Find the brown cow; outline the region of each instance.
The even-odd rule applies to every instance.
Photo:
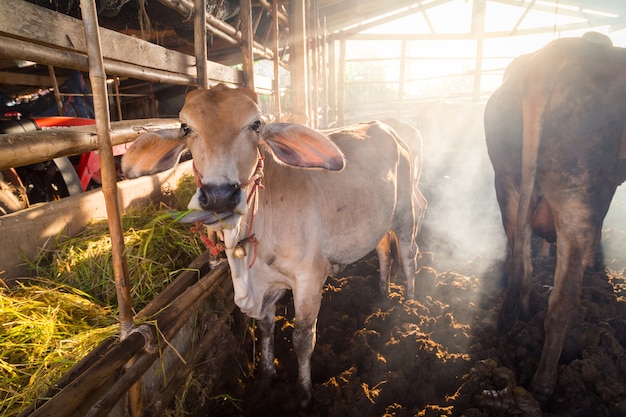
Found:
[[[415,237],[424,214],[425,202],[415,183],[410,150],[391,128],[377,122],[359,124],[327,132],[328,137],[300,124],[263,123],[255,94],[244,88],[233,89],[219,85],[208,90],[202,89],[190,92],[180,113],[181,123],[180,139],[191,150],[198,188],[188,207],[196,210],[184,220],[204,223],[207,228],[222,234],[235,291],[235,302],[244,313],[256,319],[261,332],[261,371],[268,377],[275,376],[273,342],[276,301],[288,290],[292,290],[295,308],[294,347],[299,362],[298,387],[302,395],[300,405],[307,406],[311,397],[310,359],[315,345],[315,331],[323,285],[333,266],[353,263],[376,248],[381,258],[381,286],[386,287],[384,270],[388,270],[388,246],[391,230],[397,239],[401,263],[407,279],[406,297],[413,298],[417,248]],[[263,189],[257,186],[262,179]]]
[[[508,68],[502,86],[490,97],[485,110],[485,132],[489,154],[495,173],[495,186],[509,248],[509,280],[501,315],[502,323],[510,326],[519,313],[528,316],[532,268],[530,244],[532,231],[548,240],[556,240],[557,264],[545,322],[545,339],[541,357],[530,387],[538,399],[545,400],[551,396],[556,382],[558,363],[565,339],[574,324],[580,300],[581,285],[584,269],[592,261],[599,242],[602,224],[617,186],[626,179],[626,167],[623,134],[626,117],[626,50],[612,46],[605,38],[587,36],[583,38],[567,38],[556,40],[537,52],[517,58]]]

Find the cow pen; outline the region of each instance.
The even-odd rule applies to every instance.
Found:
[[[216,343],[234,307],[232,300],[232,286],[224,285],[228,278],[227,267],[223,264],[210,272],[207,268],[208,257],[207,253],[188,266],[189,270],[180,274],[178,278],[135,316],[135,320],[143,323],[134,328],[125,339],[106,340],[75,366],[43,397],[50,400],[35,402],[20,415],[27,416],[66,416],[79,415],[92,416],[125,415],[118,402],[145,373],[152,380],[159,380],[159,369],[168,369],[168,383],[159,385],[152,382],[143,384],[153,387],[152,391],[145,394],[149,401],[143,405],[131,404],[131,407],[140,407],[142,415],[159,416],[180,388],[188,372],[202,359],[211,344]],[[190,353],[188,343],[177,340],[177,334],[189,338],[190,329],[180,332],[184,326],[189,326],[189,320],[206,301],[222,290],[221,301],[226,301],[222,308],[213,300],[211,312],[200,317],[209,331],[194,345],[194,351]],[[184,367],[179,365],[180,358],[170,352],[176,349],[177,355],[185,355]],[[158,358],[162,363],[152,366]],[[134,358],[132,365],[127,364]]]
[[[581,315],[565,348],[555,395],[549,404],[540,405],[526,390],[541,349],[545,313],[555,258],[535,259],[531,321],[520,322],[506,335],[498,332],[494,323],[502,291],[500,279],[506,251],[484,140],[482,120],[488,80],[503,73],[505,57],[490,58],[484,45],[497,36],[576,30],[591,23],[567,22],[531,29],[518,27],[528,12],[557,13],[543,5],[525,4],[514,28],[490,33],[485,24],[487,5],[516,2],[477,0],[468,3],[472,23],[466,34],[436,32],[429,17],[451,1],[400,0],[389,3],[369,0],[355,3],[332,0],[171,0],[118,2],[120,10],[108,0],[51,0],[46,8],[37,0],[1,0],[0,9],[0,85],[51,86],[48,97],[61,116],[85,97],[93,101],[93,125],[0,134],[0,171],[6,179],[12,169],[92,153],[99,154],[101,181],[77,194],[42,203],[0,217],[0,284],[7,287],[30,281],[25,261],[60,240],[77,235],[92,221],[106,218],[111,235],[113,276],[119,302],[118,331],[97,346],[26,408],[0,410],[0,416],[125,416],[218,415],[222,417],[249,415],[383,416],[529,416],[626,415],[626,263],[619,256],[626,246],[626,227],[618,211],[626,206],[626,196],[618,190],[604,230],[607,269],[585,271]],[[156,175],[120,180],[114,146],[129,146],[141,133],[180,128],[178,114],[187,91],[219,83],[252,88],[260,95],[262,109],[278,121],[294,117],[317,129],[391,116],[417,127],[424,137],[422,184],[430,205],[420,237],[415,301],[406,300],[402,277],[393,277],[388,298],[376,298],[378,265],[374,252],[326,281],[318,323],[317,346],[312,358],[313,404],[308,413],[295,410],[296,357],[291,346],[294,310],[289,294],[278,302],[275,337],[278,377],[269,388],[258,385],[254,375],[259,356],[253,326],[234,305],[232,281],[227,263],[210,266],[208,250],[172,277],[171,283],[138,312],[128,289],[129,274],[122,216],[130,208],[164,201],[166,194],[194,171],[189,160]],[[462,71],[450,75],[449,86],[471,85],[442,99],[410,95],[438,75],[421,78],[410,74],[417,67],[448,60],[463,60]],[[426,57],[416,45],[434,40],[445,42],[459,36],[472,44],[473,56]],[[432,32],[403,35],[367,32],[377,25],[418,12]],[[389,66],[390,56],[354,57],[356,42],[398,41],[398,62]],[[91,92],[64,93],[63,86],[76,73],[83,77]],[[599,22],[620,27],[623,16],[606,13]],[[129,15],[106,17],[125,8],[132,5],[134,26],[126,24]],[[151,26],[141,7],[160,11]],[[363,76],[383,67],[374,83]],[[566,8],[559,11],[572,19],[580,13]],[[172,409],[184,403],[189,409]]]
[[[206,50],[199,49],[197,59],[119,34],[98,28],[95,1],[81,1],[82,21],[21,1],[2,2],[2,56],[47,64],[56,86],[55,66],[89,72],[96,120],[95,129],[68,128],[62,131],[39,131],[5,136],[0,153],[1,170],[97,150],[101,161],[102,191],[92,191],[81,195],[8,215],[1,219],[6,248],[3,252],[2,264],[7,278],[20,277],[19,260],[23,254],[30,256],[49,239],[61,234],[71,237],[93,218],[108,218],[112,244],[113,262],[118,298],[120,339],[105,341],[59,381],[45,397],[52,400],[34,402],[21,415],[110,415],[122,396],[129,398],[128,405],[117,411],[121,416],[131,409],[131,415],[160,415],[184,381],[188,372],[204,355],[208,345],[214,343],[224,321],[229,317],[234,305],[224,282],[228,274],[224,265],[208,273],[207,256],[201,257],[171,285],[135,316],[129,290],[129,277],[124,255],[124,236],[119,215],[129,205],[148,200],[156,201],[168,179],[156,176],[152,184],[141,179],[132,186],[118,188],[112,146],[128,142],[145,130],[176,127],[172,119],[110,122],[106,72],[151,81],[206,87],[210,81],[254,85],[250,66],[245,68],[249,75],[206,61]],[[194,315],[218,289],[226,292],[223,312],[211,318],[219,308],[214,301],[202,317],[209,330],[196,346],[195,354],[188,351],[192,339]],[[206,45],[206,19],[195,19],[196,30],[202,34],[201,43]],[[148,381],[140,385],[138,381],[158,357],[160,361]],[[234,35],[240,41],[252,27],[250,22]],[[167,379],[157,377],[158,370],[168,369]],[[178,366],[178,355],[186,355],[185,366]],[[195,7],[205,10],[205,1],[197,1]],[[213,25],[213,31],[222,34],[227,25],[217,28]],[[246,44],[251,59],[255,46]],[[128,52],[142,49],[141,57]],[[61,99],[57,87],[54,91],[58,103]],[[174,178],[184,169],[176,167]],[[37,234],[37,227],[47,232]],[[186,3],[190,13],[194,6]],[[106,207],[106,213],[102,212],[102,202]],[[166,349],[177,353],[167,355]]]

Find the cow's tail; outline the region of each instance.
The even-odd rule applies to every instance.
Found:
[[[527,315],[529,311],[529,303],[532,269],[531,250],[533,206],[533,196],[535,191],[539,150],[546,110],[551,96],[551,92],[555,81],[555,74],[545,74],[545,67],[541,76],[529,78],[525,84],[526,89],[521,99],[523,125],[522,144],[521,179],[519,200],[509,273],[510,281],[517,292],[516,297],[522,304],[516,307],[521,308],[522,315]]]
[[[526,261],[530,258],[530,244],[532,232],[531,226],[532,220],[532,198],[535,187],[539,146],[541,138],[543,117],[546,106],[546,97],[533,85],[527,96],[522,99],[523,128],[521,185],[515,235],[517,241],[514,248],[514,259],[522,259],[521,269],[522,273],[521,279],[525,280],[531,273],[532,265]]]

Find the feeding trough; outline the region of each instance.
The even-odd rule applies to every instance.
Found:
[[[208,264],[209,255],[205,252],[188,265],[184,265],[167,286],[145,305],[134,317],[135,326],[122,341],[117,335],[106,339],[50,387],[48,391],[22,411],[21,415],[101,415],[122,416],[128,408],[128,390],[136,389],[139,394],[130,406],[144,410],[144,415],[158,415],[171,404],[171,400],[199,361],[211,361],[212,346],[220,346],[221,341],[229,332],[229,318],[234,307],[232,289],[226,264],[210,271]],[[84,229],[87,222],[96,220],[100,211],[93,210],[90,217],[82,217],[93,208],[102,207],[102,194],[98,189],[79,195],[31,208],[2,217],[0,226],[16,225],[5,230],[18,230],[28,236],[41,236],[40,223],[63,212],[79,214],[64,225],[55,236],[46,239],[49,250],[60,233],[76,233],[80,222]],[[137,205],[146,204],[157,205],[171,197],[171,190],[183,183],[190,170],[190,163],[183,163],[169,171],[151,176],[120,182],[119,195],[130,215],[137,216]],[[71,266],[65,253],[54,261],[64,269],[77,268],[68,274],[75,277],[81,273],[79,265]],[[7,285],[28,284],[28,278],[12,277],[4,280]],[[178,224],[183,230],[180,239],[194,240],[187,228]],[[160,212],[166,223],[172,223],[165,206]],[[143,247],[149,244],[145,236],[139,245]],[[154,225],[150,236],[156,241]],[[14,271],[20,271],[23,265],[15,265]],[[149,264],[148,258],[139,260],[143,264]],[[135,249],[129,243],[128,253]],[[148,214],[152,216],[159,211],[153,210]],[[164,245],[155,244],[165,252]],[[156,219],[148,219],[150,223],[154,224]],[[216,360],[217,368],[223,362]]]

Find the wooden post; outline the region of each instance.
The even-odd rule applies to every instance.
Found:
[[[104,195],[112,248],[112,259],[119,313],[120,329],[120,337],[123,341],[130,333],[134,326],[129,274],[124,252],[124,236],[117,190],[117,176],[111,138],[111,126],[107,93],[106,78],[104,68],[95,0],[80,0],[81,10],[88,50],[89,74],[93,95],[97,134],[102,176],[102,191]],[[129,391],[129,397],[131,416],[138,417],[143,414],[143,406],[141,400],[141,387],[137,382]]]
[[[115,95],[116,107],[118,117],[117,121],[121,121],[123,120],[121,104],[121,97],[119,87],[120,83],[119,80],[119,76],[115,76],[114,79],[114,91]]]
[[[207,30],[206,13],[206,0],[194,0],[194,49],[196,61],[196,66],[198,82],[197,83],[200,88],[208,88],[208,77],[206,61],[207,57],[206,28]]]
[[[476,40],[476,45],[477,49],[476,54],[476,58],[474,74],[473,99],[475,102],[480,100],[481,81],[482,73],[483,47],[484,32],[485,24],[486,0],[474,0],[472,11],[472,23],[471,28],[472,34]]]
[[[254,78],[254,67],[253,44],[252,13],[251,0],[239,0],[240,8],[239,17],[240,15],[241,29],[241,44],[242,62],[244,78],[244,85],[253,91],[255,91]]]
[[[63,107],[58,83],[54,69],[53,65],[48,65],[49,74],[51,79],[54,91],[55,99],[58,110],[60,116],[64,116],[63,111]]]
[[[398,99],[401,103],[404,98],[404,89],[406,69],[406,53],[407,41],[403,40],[401,44],[401,50],[399,75],[398,94]]]
[[[331,36],[328,41],[328,89],[329,111],[329,118],[327,121],[327,127],[332,123],[337,122],[337,78],[336,51],[335,37]]]
[[[113,263],[120,315],[121,333],[123,339],[133,328],[133,318],[129,279],[124,254],[124,243],[117,192],[117,181],[111,141],[111,128],[108,101],[106,91],[106,77],[103,65],[95,4],[95,0],[81,0],[81,7],[88,47],[89,69],[89,76],[93,93],[96,127],[102,174],[102,190],[105,196],[109,226],[111,234],[113,256]]]
[[[280,122],[281,109],[280,96],[279,61],[280,61],[279,52],[279,35],[280,37],[279,25],[278,0],[272,0],[272,16],[273,38],[273,66],[274,80],[273,84],[274,96],[274,104],[277,123]]]
[[[321,33],[322,33],[321,46],[321,52],[322,56],[321,69],[320,73],[321,77],[322,109],[323,127],[328,129],[329,123],[329,106],[328,63],[327,61],[328,57],[328,40],[326,28],[326,22],[324,18]]]
[[[309,0],[310,8],[310,14],[306,15],[308,24],[307,34],[308,42],[306,43],[308,47],[307,56],[310,60],[310,67],[307,69],[312,72],[309,81],[311,85],[307,85],[307,89],[310,93],[310,106],[309,125],[315,128],[319,127],[318,113],[319,103],[319,61],[320,57],[319,48],[319,36],[317,14],[317,0]]]
[[[291,76],[291,100],[292,112],[299,115],[308,115],[308,99],[307,88],[308,84],[306,47],[305,0],[294,0],[289,2],[290,40],[290,54],[289,64]]]
[[[337,119],[339,126],[343,126],[345,124],[344,115],[345,93],[345,72],[346,50],[346,42],[345,38],[340,39],[339,63],[337,79]]]

